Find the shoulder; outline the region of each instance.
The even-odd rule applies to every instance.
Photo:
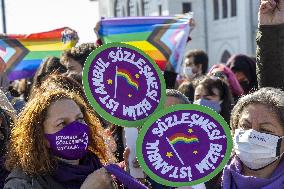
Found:
[[[5,181],[4,189],[25,189],[32,188],[32,179],[21,170],[19,169],[14,169],[8,176]]]

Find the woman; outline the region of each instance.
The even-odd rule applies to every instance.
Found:
[[[185,81],[178,87],[178,89],[177,90],[182,93],[187,97],[191,104],[194,100],[194,86],[193,82]]]
[[[251,90],[256,89],[257,89],[257,85],[256,66],[256,61],[252,58],[245,55],[239,54],[231,57],[227,62],[227,67],[231,69],[235,75],[236,78],[240,84],[245,94],[248,94]]]
[[[63,73],[67,72],[67,68],[60,63],[60,59],[56,57],[47,57],[42,63],[40,67],[37,70],[33,79],[33,88],[40,86],[49,75],[53,73],[63,74]]]
[[[225,120],[225,121],[229,122],[230,118],[230,114],[233,103],[233,100],[232,95],[227,84],[222,80],[216,77],[211,77],[207,76],[197,84],[194,95],[194,104],[197,104],[207,106],[211,108],[222,115],[222,116]]]
[[[223,80],[229,87],[231,91],[233,96],[237,99],[242,95],[243,95],[244,92],[242,88],[234,74],[231,70],[224,65],[222,64],[215,64],[210,70],[208,74],[210,76],[214,76],[219,78]]]
[[[6,180],[5,189],[30,188],[54,188],[58,189],[62,188],[79,189],[82,185],[84,186],[92,184],[93,188],[112,188],[112,178],[101,165],[103,164],[115,161],[113,157],[106,146],[104,141],[103,130],[93,110],[88,107],[83,98],[78,95],[77,93],[59,88],[50,90],[38,90],[32,99],[28,102],[16,121],[15,126],[11,133],[11,138],[6,161],[6,167],[12,172]]]
[[[283,156],[284,150],[284,140],[281,139],[284,137],[284,92],[279,89],[271,88],[263,88],[258,91],[241,98],[232,111],[231,125],[234,135],[233,139],[234,143],[234,150],[235,154],[228,165],[224,168],[223,177],[222,188],[225,189],[250,188],[257,189],[269,189],[284,188],[284,165]]]

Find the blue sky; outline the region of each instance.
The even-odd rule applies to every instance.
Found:
[[[64,26],[68,26],[74,29],[78,32],[80,39],[80,43],[84,42],[88,42],[95,41],[96,37],[93,31],[95,25],[99,18],[98,2],[91,1],[87,0],[5,0],[6,6],[6,12],[7,32],[15,34],[40,32],[54,29],[59,28]],[[2,14],[0,14],[0,32],[3,32],[2,25]]]

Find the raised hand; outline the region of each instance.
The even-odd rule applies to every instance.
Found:
[[[86,179],[80,188],[81,189],[112,189],[113,187],[112,182],[112,178],[110,174],[108,173],[107,172],[105,168],[101,168],[101,169],[95,171],[86,178]]]
[[[259,8],[259,25],[276,25],[283,24],[284,22],[284,0],[261,0],[261,4]]]

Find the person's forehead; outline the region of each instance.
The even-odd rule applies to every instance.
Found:
[[[52,103],[48,109],[48,117],[53,119],[57,119],[70,116],[74,116],[80,114],[81,112],[81,111],[78,105],[73,100],[69,99],[61,99],[57,101],[53,103]]]
[[[208,94],[208,89],[206,89],[206,87],[202,85],[198,85],[195,90],[195,95],[208,95],[207,92]],[[220,96],[220,92],[221,93],[217,88],[213,88],[212,91],[215,95]]]
[[[251,104],[247,106],[246,106],[241,113],[241,120],[255,120],[259,122],[279,122],[278,116],[275,111],[274,111],[269,107],[267,105],[261,104]]]
[[[182,100],[177,97],[173,96],[167,96],[166,99],[165,107],[167,107],[173,105],[179,104],[183,104]]]
[[[194,60],[192,56],[190,57],[186,57],[185,60],[185,64],[193,64],[194,62]]]

